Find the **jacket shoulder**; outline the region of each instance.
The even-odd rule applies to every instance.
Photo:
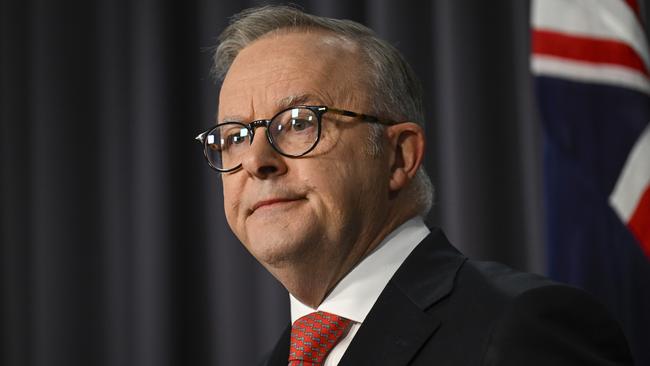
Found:
[[[600,365],[628,365],[633,363],[622,331],[604,306],[583,290],[534,274],[521,272],[501,264],[489,262],[467,261],[458,273],[453,304],[450,309],[464,303],[473,308],[469,313],[476,312],[481,319],[473,319],[486,325],[481,331],[484,335],[480,353],[482,365],[575,365],[579,364]]]
[[[553,281],[543,276],[531,273],[519,271],[500,263],[480,261],[467,260],[457,274],[455,287],[455,291],[463,293],[466,290],[470,290],[492,301],[499,302],[507,302],[528,291],[539,288],[556,286],[569,288],[578,291],[583,291],[570,286]]]

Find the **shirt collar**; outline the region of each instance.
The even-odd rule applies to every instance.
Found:
[[[291,314],[292,323],[303,316],[316,311],[323,311],[338,315],[360,323],[364,320],[390,279],[411,252],[430,232],[424,223],[422,217],[418,216],[405,222],[392,232],[378,245],[376,249],[367,256],[342,279],[319,306],[316,310],[302,303],[290,294]]]

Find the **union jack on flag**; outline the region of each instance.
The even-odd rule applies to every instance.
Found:
[[[549,273],[553,278],[582,287],[599,297],[621,322],[638,365],[650,365],[650,247],[650,56],[638,0],[532,0],[532,53],[531,62],[544,134],[544,196],[546,215]]]

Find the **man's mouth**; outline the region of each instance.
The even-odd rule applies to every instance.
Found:
[[[270,198],[272,199],[267,199],[261,200],[255,203],[252,208],[250,213],[253,214],[252,213],[261,208],[268,208],[277,206],[288,203],[294,202],[303,199],[301,198]]]

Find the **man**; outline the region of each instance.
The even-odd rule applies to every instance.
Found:
[[[218,124],[198,137],[204,144],[206,157],[211,166],[222,173],[225,214],[230,227],[246,248],[290,293],[292,322],[264,363],[268,365],[611,365],[632,364],[623,334],[604,309],[581,291],[497,264],[470,261],[452,247],[439,229],[428,229],[421,220],[431,207],[432,187],[421,166],[425,150],[421,93],[415,76],[400,54],[366,28],[354,22],[312,16],[290,7],[262,7],[241,12],[223,33],[215,57],[215,72],[223,80],[219,100]]]

